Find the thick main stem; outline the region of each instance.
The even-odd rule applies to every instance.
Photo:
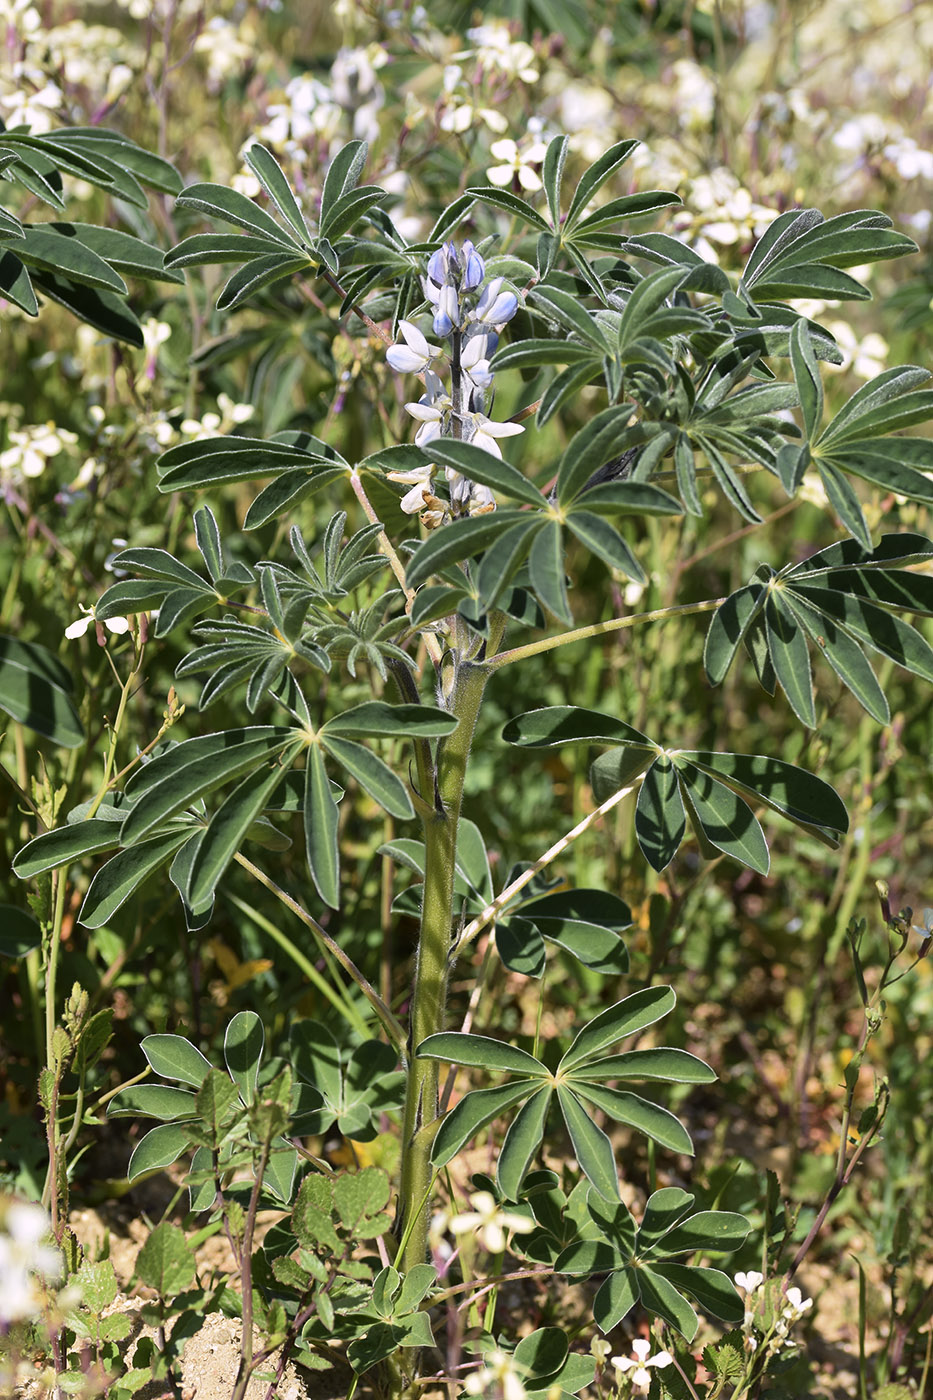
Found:
[[[404,1244],[399,1266],[403,1271],[424,1262],[427,1245],[431,1175],[430,1154],[434,1133],[427,1131],[438,1115],[439,1066],[436,1061],[416,1059],[415,1050],[429,1036],[444,1029],[451,948],[456,845],[465,776],[474,731],[488,674],[482,665],[461,664],[451,699],[451,710],[459,721],[457,729],[439,748],[434,813],[424,821],[425,871],[423,906],[410,1018],[408,1082],[404,1121],[400,1203],[400,1229]]]

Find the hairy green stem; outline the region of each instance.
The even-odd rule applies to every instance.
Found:
[[[427,1247],[428,1203],[432,1173],[430,1155],[434,1134],[424,1131],[438,1116],[439,1068],[437,1061],[416,1059],[416,1047],[429,1036],[444,1029],[450,959],[456,843],[468,757],[488,675],[483,665],[464,663],[459,666],[451,697],[451,710],[460,723],[452,735],[439,746],[434,811],[424,818],[425,870],[422,917],[411,1007],[409,1040],[410,1058],[404,1118],[399,1227],[406,1237],[400,1268],[404,1271],[424,1261]]]
[[[693,603],[669,607],[592,624],[499,653],[486,662],[487,670],[497,670],[505,666],[568,644],[626,629],[640,624],[675,617],[706,613],[714,610],[726,601],[724,597]]]

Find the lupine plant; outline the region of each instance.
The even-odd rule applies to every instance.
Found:
[[[832,334],[794,308],[803,298],[865,299],[855,269],[914,249],[882,213],[790,209],[775,219],[736,279],[668,233],[625,231],[679,202],[664,191],[617,194],[612,185],[637,142],[619,142],[565,189],[566,138],[554,138],[544,154],[542,207],[503,187],[471,187],[447,208],[423,243],[407,244],[383,208],[384,190],[361,183],[367,148],[352,141],[332,161],[313,222],[263,145],[247,155],[265,198],[202,182],[180,191],[173,214],[182,239],[165,257],[164,276],[210,263],[236,265],[216,304],[230,313],[295,280],[321,298],[345,333],[381,345],[417,431],[352,460],[302,426],[257,439],[238,432],[172,446],[154,465],[163,493],[223,495],[261,481],[233,538],[208,503],[192,514],[199,563],[152,545],[126,547],[112,563],[127,575],[91,602],[96,623],[133,618],[123,704],[141,677],[147,647],[191,629],[178,683],[199,682],[201,711],[222,697],[243,707],[241,724],[174,741],[181,705],[170,695],[162,727],[118,775],[111,757],[97,798],[24,846],[14,867],[59,902],[45,909],[47,1014],[59,1007],[56,972],[67,867],[103,854],[77,916],[86,929],[109,924],[148,878],[164,871],[192,934],[208,928],[216,894],[238,862],[300,921],[310,946],[352,980],[368,1010],[343,1043],[318,1020],[302,1018],[268,1059],[260,1018],[246,1011],[230,1020],[221,1068],[182,1035],[150,1035],[141,1048],[159,1083],[132,1084],[109,1099],[111,1116],[156,1119],[128,1163],[131,1181],[184,1159],[190,1209],[224,1226],[242,1277],[243,1352],[234,1400],[256,1373],[275,1385],[289,1356],[319,1370],[346,1366],[381,1395],[413,1394],[432,1376],[471,1393],[573,1396],[592,1383],[601,1352],[574,1351],[563,1329],[543,1326],[516,1344],[494,1309],[506,1242],[522,1277],[592,1278],[592,1319],[603,1333],[646,1316],[669,1344],[615,1360],[621,1387],[667,1377],[675,1335],[692,1342],[703,1314],[739,1327],[748,1310],[722,1264],[747,1238],[750,1222],[673,1184],[655,1184],[637,1206],[611,1124],[647,1138],[657,1177],[673,1183],[694,1146],[684,1122],[653,1096],[658,1087],[710,1085],[716,1075],[700,1057],[658,1041],[654,1028],[675,1008],[675,988],[640,977],[621,937],[632,917],[620,893],[572,885],[562,859],[574,842],[628,802],[641,855],[660,873],[687,842],[699,860],[726,858],[762,875],[769,866],[766,812],[831,848],[848,829],[846,808],[825,778],[769,754],[698,749],[689,734],[636,726],[608,693],[600,710],[562,702],[512,715],[501,738],[519,750],[592,749],[591,806],[577,825],[503,875],[489,859],[490,836],[461,812],[485,698],[505,667],[675,617],[710,615],[701,686],[720,687],[732,666],[749,665],[770,697],[779,691],[803,727],[816,724],[812,655],[823,660],[876,721],[890,714],[870,653],[933,681],[933,650],[902,613],[933,615],[932,542],[919,534],[872,533],[855,482],[932,505],[933,441],[900,433],[933,418],[927,370],[911,365],[885,370],[826,421],[819,363],[840,361]],[[639,613],[611,606],[612,582],[645,583],[639,544],[654,518],[707,515],[711,487],[752,527],[775,490],[790,498],[817,473],[835,518],[824,548],[804,559],[764,561],[736,592]],[[398,1000],[347,954],[335,918],[350,888],[340,810],[352,791],[403,826],[381,849],[405,877],[393,910],[416,934],[410,983]],[[551,962],[606,981],[608,1006],[564,1038],[541,1031],[524,1043],[470,1031],[492,958],[525,978],[543,979]],[[465,1152],[483,1141],[495,1162],[472,1177],[478,1213],[499,1220],[500,1250],[487,1276],[443,1279],[431,1221]],[[60,1221],[74,1132],[62,1130],[61,1084],[101,1054],[107,1027],[89,1017],[78,990],[54,1033],[42,1089],[52,1163],[46,1198]],[[160,1225],[138,1272],[166,1300],[179,1293],[175,1340],[152,1365],[115,1382],[117,1396],[162,1374],[205,1303],[183,1233]],[[304,1140],[333,1129],[358,1142],[397,1122],[400,1168],[335,1172]],[[472,1289],[472,1375],[447,1377],[438,1359],[437,1308]],[[55,295],[41,236],[7,228],[24,310],[30,282]],[[76,132],[52,155],[109,172],[123,149]],[[36,653],[6,653],[23,670],[66,716],[67,680]],[[462,977],[481,935],[489,947],[460,1029],[451,1024],[450,979]],[[80,231],[69,237],[71,275],[87,287],[93,259],[129,255]],[[304,889],[279,884],[274,859],[300,826],[308,875]],[[573,625],[583,574],[606,580],[598,621]],[[558,1134],[576,1163],[563,1179],[550,1169],[547,1145]],[[41,184],[35,149],[21,138],[13,156]],[[257,1244],[257,1215],[271,1206],[280,1223]],[[774,1326],[800,1298],[768,1299]],[[503,444],[521,436],[521,468],[503,456]],[[519,405],[497,419],[497,395]]]

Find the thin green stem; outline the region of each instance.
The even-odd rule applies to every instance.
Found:
[[[362,972],[356,966],[346,953],[302,905],[241,853],[237,853],[235,860],[261,884],[271,892],[311,931],[319,942],[336,960],[356,984],[373,1007],[392,1043],[404,1054],[406,1039],[403,1027]],[[280,931],[272,932],[272,927],[264,922],[263,926],[297,962],[300,953]],[[310,977],[310,964],[303,960],[302,969]],[[251,910],[250,917],[257,917],[256,912]],[[317,987],[318,983],[316,976],[312,979]],[[367,1029],[360,1023],[364,1035]]]
[[[488,670],[494,671],[508,665],[571,643],[609,634],[644,623],[675,617],[706,613],[715,610],[724,602],[726,598],[716,598],[696,603],[663,608],[644,613],[631,615],[585,626],[562,634],[501,652],[489,659],[485,664]]]
[[[427,1245],[428,1219],[427,1203],[431,1187],[430,1151],[434,1134],[430,1129],[438,1114],[439,1072],[438,1061],[416,1059],[415,1052],[421,1041],[444,1028],[450,956],[456,845],[464,782],[474,731],[488,677],[485,665],[462,661],[457,665],[449,706],[459,722],[456,731],[439,745],[434,810],[424,817],[425,865],[421,931],[418,944],[410,1020],[410,1059],[404,1116],[400,1200],[400,1224],[406,1239],[402,1261],[404,1271],[424,1261]],[[493,626],[489,644],[493,650],[501,638],[505,622],[500,616]]]
[[[554,844],[526,870],[510,884],[465,927],[451,952],[451,961],[455,959],[466,945],[489,924],[494,921],[503,908],[524,888],[531,882],[538,873],[556,858],[575,840],[635,790],[636,784],[619,789]]]

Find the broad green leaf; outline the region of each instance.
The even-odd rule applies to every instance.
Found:
[[[743,794],[770,807],[796,822],[822,827],[838,832],[845,832],[848,827],[848,816],[845,806],[833,788],[818,777],[796,766],[761,755],[722,754],[697,751],[683,751],[678,758],[709,772],[719,781],[739,789]]]
[[[378,185],[365,185],[347,193],[330,208],[326,216],[321,215],[320,230],[322,240],[335,241],[346,233],[376,204],[384,197],[386,192]],[[326,251],[327,244],[322,241],[319,250],[323,255]]]
[[[212,1067],[210,1063],[196,1047],[183,1037],[174,1034],[160,1033],[143,1037],[141,1047],[154,1073],[162,1077],[199,1088]]]
[[[643,1265],[637,1272],[642,1305],[646,1310],[665,1321],[682,1334],[688,1343],[692,1341],[698,1329],[699,1321],[693,1310],[678,1291],[674,1284],[665,1277]]]
[[[843,627],[859,641],[893,660],[899,665],[928,680],[933,680],[933,650],[915,628],[865,599],[802,583],[793,593]]]
[[[542,183],[544,188],[553,227],[557,229],[560,222],[560,193],[564,167],[569,140],[566,135],[557,135],[549,142],[542,167]]]
[[[712,846],[762,874],[767,874],[770,863],[768,848],[761,827],[747,804],[731,790],[722,784],[711,780],[709,775],[696,768],[685,765],[680,767],[681,779],[688,797],[691,820],[699,823],[700,833]]]
[[[691,1137],[675,1115],[635,1094],[592,1083],[587,1079],[578,1080],[575,1075],[570,1081],[575,1092],[617,1121],[627,1124],[670,1151],[687,1155],[695,1155]]]
[[[749,1221],[741,1214],[725,1211],[702,1211],[675,1225],[670,1231],[659,1238],[653,1249],[664,1256],[697,1252],[730,1252],[738,1248],[746,1239],[750,1230]]]
[[[574,507],[567,515],[567,525],[576,538],[609,567],[638,582],[647,581],[643,569],[628,545],[618,532],[597,514]]]
[[[532,543],[541,526],[540,515],[527,515],[523,521],[512,526],[491,543],[484,554],[475,575],[475,586],[479,604],[487,611],[499,605],[501,596],[509,587],[525,560]]]
[[[550,229],[545,219],[524,199],[507,190],[490,185],[486,186],[469,187],[464,194],[474,200],[479,200],[503,211],[542,232],[549,233]]]
[[[767,592],[761,584],[750,584],[729,596],[715,613],[708,631],[705,645],[704,662],[708,678],[713,685],[721,684],[731,666],[737,651],[744,640],[752,623],[767,600]]]
[[[552,1377],[563,1368],[569,1354],[569,1340],[563,1328],[550,1326],[538,1329],[523,1338],[516,1347],[512,1356],[524,1381],[533,1381]]]
[[[639,1279],[642,1271],[630,1266],[611,1274],[599,1288],[593,1301],[593,1317],[603,1333],[608,1333],[624,1319],[640,1299]]]
[[[39,304],[28,273],[22,261],[9,249],[0,248],[0,294],[30,316],[38,315]]]
[[[267,237],[288,249],[296,249],[298,245],[270,215],[246,196],[232,189],[213,183],[195,183],[185,188],[177,198],[176,206],[195,210],[211,217],[246,229],[249,233]]]
[[[184,239],[164,255],[165,266],[171,268],[232,263],[244,263],[257,257],[282,252],[281,242],[267,237],[256,237],[245,234],[220,234],[210,233],[193,235]]]
[[[258,291],[312,265],[310,258],[304,254],[295,255],[280,252],[252,260],[232,274],[219,295],[216,304],[218,310],[232,310],[244,303]]]
[[[569,603],[565,578],[563,538],[561,529],[557,521],[548,521],[537,533],[532,543],[528,558],[529,575],[534,592],[545,608],[566,625],[570,625],[573,621]]]
[[[811,440],[815,439],[821,426],[823,411],[823,392],[819,369],[809,338],[806,320],[800,319],[792,329],[790,339],[791,361],[807,437]]]
[[[163,1221],[151,1231],[136,1260],[135,1272],[140,1281],[166,1299],[173,1299],[194,1283],[196,1276],[195,1255],[181,1228],[171,1222]]]
[[[506,1135],[497,1163],[496,1178],[500,1190],[507,1199],[517,1202],[521,1185],[542,1140],[551,1100],[552,1092],[549,1087],[545,1087],[531,1097],[522,1107],[514,1119]]]
[[[573,241],[579,245],[585,245],[593,234],[605,229],[616,229],[621,219],[642,217],[660,209],[682,204],[681,197],[672,192],[660,190],[644,190],[611,200],[577,223],[573,232]]]
[[[123,278],[77,236],[69,236],[59,230],[71,226],[24,225],[24,240],[16,244],[16,253],[26,265],[46,269],[54,275],[64,275],[69,281],[126,295],[127,288]]]
[[[200,838],[192,866],[186,897],[192,909],[198,910],[212,899],[217,886],[256,820],[264,810],[272,794],[280,784],[283,769],[288,769],[304,745],[302,740],[286,749],[266,768],[249,774],[229,795],[213,815]]]
[[[244,518],[243,529],[250,530],[258,528],[345,476],[347,471],[341,466],[328,467],[317,465],[311,469],[288,469],[263,488],[251,503]]]
[[[602,803],[621,789],[630,785],[644,772],[651,762],[656,751],[654,747],[628,745],[614,749],[597,757],[590,768],[590,782],[596,802]]]
[[[137,1144],[130,1158],[127,1170],[127,1179],[131,1183],[143,1176],[164,1168],[175,1162],[190,1145],[187,1130],[183,1125],[168,1123],[151,1129]]]
[[[598,323],[575,296],[554,286],[539,284],[528,296],[534,307],[568,331],[577,333],[584,343],[589,345],[601,355],[607,354],[609,350],[607,340]]]
[[[55,147],[68,146],[76,153],[86,152],[93,158],[98,159],[102,156],[132,173],[146,185],[163,193],[177,195],[182,187],[181,177],[169,161],[142,147],[121,132],[94,126],[63,128],[52,133]]]
[[[322,188],[320,217],[322,226],[327,219],[333,206],[346,194],[355,187],[365,164],[368,148],[366,142],[355,140],[348,143],[340,149],[331,162],[326,174]]]
[[[778,681],[784,690],[792,709],[802,723],[812,728],[816,723],[812,680],[808,649],[804,632],[789,610],[780,604],[772,593],[765,607],[765,619],[770,660]]]
[[[354,776],[364,789],[390,814],[401,819],[410,819],[415,813],[406,787],[384,761],[362,745],[350,740],[336,736],[324,728],[320,734],[321,743],[332,757]]]
[[[920,366],[904,365],[888,368],[860,387],[847,401],[827,426],[819,441],[821,453],[851,441],[891,431],[917,421],[912,415],[915,402],[912,391],[929,381],[931,371]],[[905,421],[901,421],[901,406],[895,402],[906,397],[912,411]],[[920,408],[930,395],[921,396]],[[928,409],[919,421],[929,417]]]
[[[315,744],[309,748],[307,759],[304,811],[307,858],[310,872],[319,896],[331,908],[338,909],[340,900],[338,833],[339,814],[327,775],[320,747]]]
[[[159,280],[174,283],[183,283],[183,276],[164,266],[162,251],[123,231],[80,222],[66,223],[57,222],[49,225],[51,229],[67,238],[76,239],[113,268],[128,275],[151,280]]]
[[[428,705],[408,704],[393,705],[378,701],[368,701],[344,711],[326,722],[321,732],[348,738],[418,737],[423,738],[448,736],[457,726],[458,720],[450,713]]]
[[[852,486],[843,474],[830,460],[819,460],[817,465],[830,505],[844,525],[866,550],[870,550],[872,545],[871,534],[857,495]]]
[[[573,1243],[560,1253],[554,1265],[554,1273],[582,1276],[612,1271],[620,1262],[620,1253],[614,1240],[612,1244],[604,1239],[588,1239]],[[612,1202],[604,1200],[607,1207],[611,1207]],[[631,1235],[634,1242],[634,1228]],[[631,1249],[626,1249],[625,1254],[629,1253]],[[591,1190],[590,1200],[593,1194]]]
[[[190,835],[190,830],[181,829],[146,840],[118,853],[97,871],[85,895],[77,920],[87,928],[98,928],[104,925],[159,867],[165,864],[169,858]]]
[[[529,1076],[547,1077],[547,1070],[541,1062],[526,1051],[489,1037],[453,1032],[443,1032],[430,1036],[421,1042],[416,1051],[417,1057],[441,1059],[458,1065],[477,1067]]]
[[[525,519],[524,514],[513,508],[503,508],[489,514],[458,519],[434,531],[417,549],[406,570],[406,582],[410,588],[417,588],[434,574],[442,574],[453,565],[466,560],[486,549],[493,540],[511,526]]]
[[[495,926],[495,945],[500,958],[505,967],[524,976],[538,978],[544,974],[547,961],[544,940],[540,930],[528,920],[515,915],[506,922],[499,920]]]
[[[13,862],[14,873],[21,879],[29,878],[87,855],[114,848],[119,844],[119,828],[113,821],[96,818],[71,824],[46,833],[32,840],[18,853]]]
[[[430,460],[460,473],[471,480],[484,484],[506,496],[536,507],[544,507],[545,500],[540,491],[516,468],[504,460],[472,444],[449,438],[437,438],[423,449]]]
[[[81,1292],[81,1302],[90,1312],[98,1317],[115,1302],[118,1292],[118,1284],[113,1264],[110,1258],[94,1262],[89,1258],[84,1258],[77,1272],[76,1280]]]
[[[529,1097],[541,1088],[540,1078],[523,1080],[487,1089],[475,1090],[467,1094],[443,1120],[434,1141],[431,1157],[432,1164],[437,1167],[445,1165],[483,1128],[515,1104]]]
[[[660,872],[670,863],[682,843],[686,827],[686,819],[677,770],[668,756],[660,756],[650,767],[644,777],[637,801],[635,819],[635,828],[639,846],[652,868]]]
[[[273,155],[263,146],[256,141],[249,146],[245,157],[247,165],[251,168],[282,215],[303,244],[308,245],[310,234],[300,206],[281,168]]]
[[[274,1197],[287,1206],[291,1202],[294,1190],[294,1184],[299,1162],[298,1152],[285,1137],[280,1136],[273,1140],[272,1147],[264,1178],[264,1184]]]
[[[573,1070],[574,1081],[592,1078],[604,1082],[614,1078],[659,1080],[681,1083],[709,1083],[718,1079],[715,1071],[703,1061],[688,1052],[673,1047],[659,1047],[629,1051],[594,1061],[589,1061]]]
[[[18,908],[7,904],[0,904],[0,956],[18,960],[40,946],[42,939],[42,934],[39,924],[33,916]]]
[[[597,471],[621,451],[619,445],[634,409],[630,402],[610,407],[597,414],[573,437],[562,455],[557,475],[557,494],[560,504],[566,507],[576,498]]]
[[[216,733],[187,740],[157,756],[130,778],[126,790],[137,800],[120,829],[122,843],[132,844],[215,788],[247,772],[261,768],[293,743],[298,731],[284,727],[256,726]]]
[[[224,1057],[229,1074],[239,1090],[244,1102],[248,1105],[252,1103],[256,1092],[260,1064],[265,1042],[262,1021],[256,1013],[251,1011],[243,1011],[236,1014],[227,1026],[224,1042]]]
[[[651,1262],[651,1276],[664,1278],[680,1292],[692,1297],[705,1312],[723,1321],[738,1325],[744,1320],[745,1306],[732,1281],[726,1274],[716,1269],[687,1266],[666,1262]]]
[[[785,592],[785,601],[807,633],[811,641],[864,708],[882,725],[890,721],[890,712],[886,698],[871,666],[857,642],[829,617],[805,605],[803,601]]]
[[[565,1072],[580,1066],[623,1038],[652,1024],[671,1011],[676,1003],[675,993],[671,987],[657,986],[646,988],[634,993],[608,1008],[584,1027],[577,1035],[560,1062],[560,1070]]]
[[[205,1078],[196,1095],[197,1113],[200,1122],[207,1128],[216,1144],[220,1146],[227,1134],[230,1120],[240,1112],[240,1101],[236,1086],[227,1074],[217,1069],[212,1069]],[[197,1170],[197,1164],[193,1161],[192,1169]]]
[[[564,227],[565,234],[570,231],[582,215],[584,210],[598,191],[614,173],[618,170],[640,143],[636,140],[624,140],[612,145],[582,176],[572,197]]]
[[[600,1194],[609,1199],[620,1197],[616,1167],[611,1144],[607,1136],[592,1120],[569,1087],[558,1085],[558,1099],[577,1162],[584,1174]]]
[[[156,1118],[165,1121],[192,1119],[196,1117],[196,1099],[194,1093],[164,1085],[140,1084],[122,1090],[109,1102],[106,1116],[136,1116]]]
[[[142,326],[122,295],[100,287],[83,284],[72,278],[61,275],[50,268],[34,266],[31,274],[32,282],[40,292],[64,307],[77,317],[112,338],[141,349],[144,345]]]
[[[503,730],[502,737],[506,742],[525,747],[559,747],[572,742],[615,743],[630,743],[643,745],[655,751],[655,746],[643,734],[624,723],[601,713],[574,706],[552,706],[530,711],[510,721]]]
[[[531,338],[517,342],[501,345],[495,353],[492,363],[493,370],[520,369],[552,364],[571,365],[582,361],[593,362],[593,351],[586,346],[563,338],[548,339]]]
[[[61,662],[42,646],[0,635],[0,709],[17,721],[64,748],[76,748],[84,742],[83,728],[70,697],[71,677]]]

